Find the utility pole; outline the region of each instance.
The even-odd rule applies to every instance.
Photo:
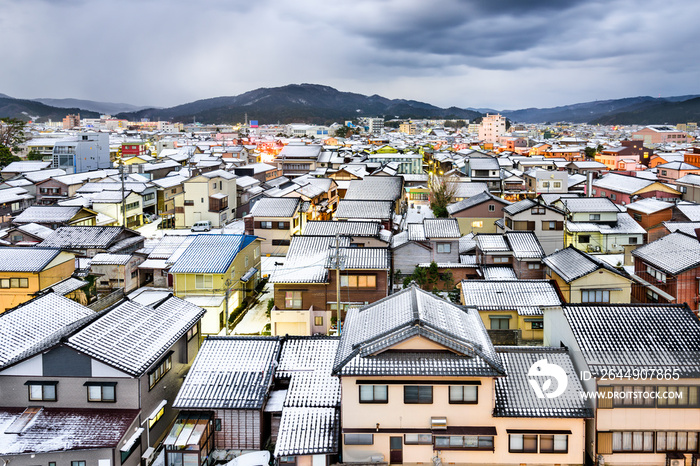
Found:
[[[340,287],[340,271],[341,263],[340,265],[339,242],[339,233],[340,232],[336,231],[335,265],[336,277],[336,284],[337,304],[336,309],[337,313],[337,323],[338,337],[341,333],[341,310]]]
[[[123,227],[125,228],[127,227],[126,214],[125,192],[124,169],[123,159],[120,159],[120,169],[121,187],[122,207]]]
[[[224,285],[226,287],[225,294],[225,335],[229,335],[229,297],[231,289],[232,282],[229,278],[225,280]]]

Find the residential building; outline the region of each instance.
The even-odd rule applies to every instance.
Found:
[[[494,192],[501,192],[501,178],[500,165],[495,157],[486,156],[484,157],[469,157],[465,162],[462,172],[465,173],[471,182],[484,183],[487,185],[489,191]]]
[[[156,190],[156,209],[158,214],[161,218],[160,228],[168,228],[185,227],[185,205],[184,182],[189,178],[181,175],[175,175],[151,181]]]
[[[405,208],[403,178],[399,176],[384,177],[382,176],[368,176],[360,180],[352,180],[349,184],[343,200],[352,201],[375,201],[390,202],[392,211],[397,214],[401,214]]]
[[[191,227],[195,222],[209,220],[214,228],[220,228],[234,219],[235,215],[237,194],[236,187],[236,175],[222,170],[214,170],[191,178],[184,182],[184,215],[185,227]]]
[[[48,168],[51,164],[50,162],[38,161],[16,161],[9,164],[0,170],[3,180],[9,180],[19,175],[26,173],[38,171]]]
[[[662,222],[671,221],[675,204],[651,198],[644,198],[627,205],[627,213],[647,231],[647,242],[651,242],[668,234]]]
[[[640,199],[651,198],[663,200],[672,201],[681,197],[681,192],[668,185],[658,181],[614,173],[609,173],[597,179],[592,182],[592,189],[591,193],[592,197],[607,197],[616,204],[627,205]]]
[[[689,201],[696,203],[700,203],[700,175],[689,174],[679,178],[675,182],[677,188],[682,194],[682,200]]]
[[[111,164],[109,148],[109,135],[106,133],[91,133],[80,133],[75,137],[67,138],[56,141],[53,148],[53,157],[52,168],[59,168],[64,170],[68,174],[81,173],[93,170],[111,168]]]
[[[338,235],[349,238],[350,242],[350,247],[387,247],[391,237],[391,232],[382,228],[380,224],[373,222],[349,221],[312,221],[306,223],[302,231],[302,235],[313,236],[330,236],[334,237]]]
[[[508,231],[504,234],[483,234],[475,236],[476,250],[476,262],[480,267],[486,279],[487,269],[495,267],[499,269],[506,268],[512,270],[513,278],[522,279],[544,279],[544,271],[541,261],[545,254],[535,234],[531,232]]]
[[[632,253],[634,260],[634,273],[631,277],[636,281],[632,289],[632,302],[647,303],[672,303],[685,304],[696,311],[700,306],[699,300],[700,292],[697,278],[700,274],[700,243],[695,235],[688,235],[680,231],[677,231],[636,249]]]
[[[3,403],[0,409],[0,455],[8,462],[24,465],[56,463],[95,465],[108,463],[135,466],[152,460],[153,452],[176,416],[171,404],[199,348],[198,322],[204,310],[171,296],[161,296],[157,303],[147,306],[126,300],[99,314],[58,294],[48,293],[0,315],[0,337],[6,343],[0,353],[0,389]]]
[[[195,237],[174,260],[169,272],[174,277],[173,286],[174,295],[204,308],[207,312],[202,319],[202,334],[217,334],[226,327],[229,317],[252,293],[260,280],[260,246],[261,240],[254,236],[225,234],[215,235],[202,234]]]
[[[62,125],[63,129],[70,129],[79,128],[80,126],[80,115],[75,115],[71,114],[63,118]]]
[[[302,200],[298,197],[283,198],[262,198],[255,203],[250,213],[244,219],[246,234],[256,236],[261,239],[261,254],[266,255],[285,255],[289,247],[291,237],[300,234],[306,223],[306,216],[301,212]]]
[[[1,239],[8,242],[13,245],[22,246],[34,246],[42,241],[54,232],[51,229],[34,223],[28,223],[30,224],[17,225],[9,228]]]
[[[533,192],[537,195],[541,194],[562,193],[568,192],[568,173],[565,171],[554,171],[538,169],[532,169],[523,174],[528,192]]]
[[[71,276],[75,269],[75,255],[53,248],[1,247],[0,252],[0,312],[4,312],[17,306],[31,299],[38,291],[63,280]]]
[[[316,170],[319,156],[324,146],[317,144],[313,145],[295,144],[287,144],[275,158],[278,170],[281,170],[285,177],[292,178],[306,174],[312,171]]]
[[[478,139],[483,142],[492,144],[497,142],[499,137],[503,136],[506,131],[506,118],[498,114],[493,115],[491,114],[487,114],[479,125],[478,130]]]
[[[483,192],[470,198],[448,205],[447,210],[450,217],[457,219],[461,234],[464,235],[471,233],[479,234],[484,233],[497,233],[497,228],[494,221],[504,218],[502,212],[504,207],[511,205],[511,202],[495,196],[488,192]]]
[[[545,310],[545,345],[567,347],[585,391],[591,394],[589,401],[595,416],[586,421],[586,457],[588,463],[623,465],[683,465],[698,461],[698,437],[700,430],[700,404],[698,395],[700,376],[697,362],[700,358],[700,322],[686,306],[670,304],[662,305],[631,305],[567,304],[561,309]],[[630,378],[624,377],[629,370]]]
[[[15,217],[19,215],[33,204],[34,198],[27,190],[21,187],[14,187],[0,190],[0,219],[3,224],[7,224]]]
[[[97,290],[109,292],[119,289],[123,289],[124,293],[128,293],[141,285],[138,273],[138,267],[145,259],[143,256],[135,254],[119,254],[99,253],[91,258],[90,263],[91,275],[97,276]]]
[[[341,381],[342,457],[345,464],[380,462],[392,464],[432,463],[521,465],[524,461],[537,463],[543,455],[552,464],[583,464],[584,419],[592,415],[582,399],[581,387],[566,350],[556,348],[510,348],[496,352],[476,311],[449,303],[415,287],[411,287],[385,299],[349,312],[332,370]],[[542,359],[561,365],[568,376],[567,385],[571,390],[563,402],[538,397],[527,381],[527,373],[535,362]]]
[[[335,219],[343,221],[370,221],[378,223],[384,228],[390,231],[393,231],[393,222],[394,214],[393,207],[394,203],[392,201],[356,200],[343,199],[339,201],[338,208],[335,214]]]
[[[597,256],[579,250],[571,246],[545,257],[542,261],[546,267],[546,278],[554,281],[565,303],[629,303],[631,299],[632,278],[619,263],[619,267],[614,267]]]
[[[621,212],[619,207],[607,198],[570,198],[568,199],[561,199],[553,204],[565,213],[566,219],[564,224],[565,246],[572,245],[577,248],[589,252],[599,252],[604,254],[617,253],[624,253],[627,257],[631,251],[644,243],[644,236],[646,232],[629,214]]]
[[[95,226],[96,222],[97,212],[80,206],[32,206],[23,211],[22,213],[13,219],[12,223],[16,225],[31,223],[35,223],[55,230],[62,226]]]
[[[562,303],[561,299],[553,282],[546,280],[509,280],[470,280],[462,281],[458,286],[461,290],[461,305],[476,309],[493,342],[502,345],[522,344],[526,342],[541,342],[543,338],[543,311],[550,308],[560,308]]]
[[[700,167],[684,162],[669,162],[657,166],[658,180],[672,183],[676,180],[687,175],[700,175]]]
[[[686,143],[688,137],[687,133],[678,130],[674,127],[665,125],[649,125],[633,133],[632,134],[632,139],[643,141],[644,144],[648,145],[655,144],[678,143]]]
[[[272,335],[310,335],[329,332],[333,323],[337,322],[339,300],[342,321],[344,311],[350,306],[372,302],[387,296],[390,282],[390,260],[388,248],[351,247],[349,237],[309,236],[293,236],[284,264],[275,267],[270,277],[270,283],[274,284],[274,306],[271,312]],[[340,297],[337,293],[338,281],[340,279]]]
[[[130,254],[144,247],[145,238],[136,232],[123,227],[70,226],[58,228],[40,243],[38,247],[61,249],[72,253],[79,257],[91,258],[99,253],[122,254]]]
[[[536,200],[526,199],[503,208],[503,220],[496,223],[499,229],[505,232],[516,231],[533,231],[546,255],[564,247],[564,212],[558,208]]]

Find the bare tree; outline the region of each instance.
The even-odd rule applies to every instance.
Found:
[[[457,191],[458,183],[456,178],[452,176],[433,174],[429,174],[429,182],[428,184],[430,200],[430,206],[436,218],[444,218],[448,217],[447,206],[455,201],[455,196]]]

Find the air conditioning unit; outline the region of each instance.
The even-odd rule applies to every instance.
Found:
[[[669,461],[669,466],[684,466],[685,464],[685,460],[683,459],[673,459]]]
[[[371,462],[376,463],[383,462],[384,458],[384,455],[374,455],[370,457]]]
[[[446,417],[431,417],[431,429],[436,430],[446,430],[447,428],[447,421]]]

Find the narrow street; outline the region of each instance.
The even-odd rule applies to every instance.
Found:
[[[260,334],[264,328],[270,321],[267,315],[267,301],[274,298],[274,289],[273,284],[268,283],[265,287],[263,292],[258,299],[258,303],[249,309],[246,314],[236,327],[233,329],[232,334],[237,335],[243,335]],[[264,257],[261,258],[261,272],[263,276],[269,275],[274,267],[275,260],[283,260],[283,258],[275,257]]]

